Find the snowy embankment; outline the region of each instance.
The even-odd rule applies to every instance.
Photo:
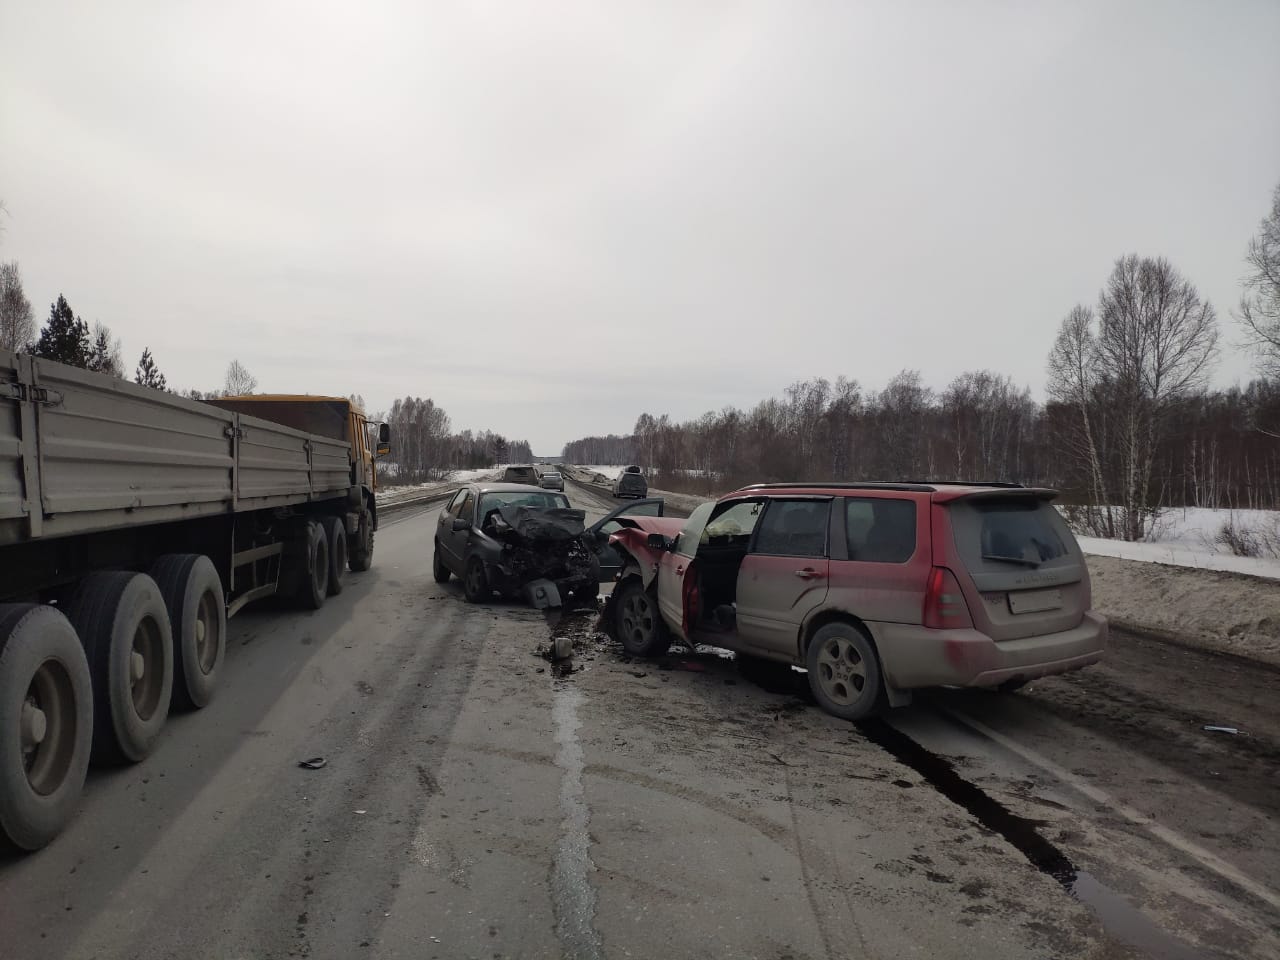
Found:
[[[1274,551],[1280,531],[1280,512],[1178,508],[1163,512],[1146,542],[1128,542],[1083,536],[1078,538],[1090,566],[1094,606],[1119,626],[1154,633],[1179,642],[1243,657],[1280,667],[1280,582],[1280,557],[1234,555],[1221,534],[1227,526],[1236,541],[1249,541],[1264,552]]]

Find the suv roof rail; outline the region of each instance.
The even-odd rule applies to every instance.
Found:
[[[923,480],[921,481],[907,481],[911,483],[918,483],[931,486],[972,486],[1002,488],[1012,488],[1019,489],[1024,488],[1023,484],[1015,482],[980,480]]]
[[[905,482],[882,482],[876,481],[854,482],[811,481],[813,482],[761,483],[753,484],[740,489],[745,490],[823,489],[872,489],[917,492],[930,492],[935,488],[929,483],[913,481]]]
[[[860,482],[840,481],[816,481],[765,483],[759,483],[746,486],[741,490],[758,490],[813,489],[825,488],[830,489],[869,489],[914,492],[931,492],[940,487],[966,486],[973,487],[987,487],[1005,489],[1024,489],[1021,483],[998,481],[938,480],[910,480],[908,481],[864,481]]]

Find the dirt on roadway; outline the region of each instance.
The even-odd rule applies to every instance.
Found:
[[[466,605],[456,581],[440,587],[430,577],[433,509],[400,513],[380,531],[374,567],[314,614],[259,609],[233,619],[224,684],[208,709],[174,718],[154,755],[141,765],[93,773],[80,813],[66,833],[40,854],[0,862],[0,932],[6,957],[742,957],[779,958],[1272,957],[1280,940],[1276,677],[1221,658],[1122,635],[1104,665],[1006,696],[937,691],[883,720],[853,727],[822,713],[807,698],[801,673],[703,652],[632,662],[582,613],[556,618],[510,604]],[[573,670],[565,674],[539,655],[556,631],[575,641]],[[570,492],[594,516],[612,505]],[[1205,733],[1203,722],[1237,725],[1237,735]],[[299,769],[299,759],[326,757],[323,770]]]

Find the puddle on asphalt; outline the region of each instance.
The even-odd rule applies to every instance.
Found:
[[[1142,951],[1154,960],[1204,960],[1210,955],[1166,932],[1119,894],[1107,887],[1086,871],[1079,870],[1062,850],[1042,835],[1039,829],[1041,822],[1018,816],[979,787],[961,776],[950,761],[926,749],[910,737],[881,719],[861,721],[856,726],[868,739],[920,774],[940,794],[965,809],[984,826],[1000,835],[1024,855],[1032,865],[1058,882],[1067,892],[1093,910],[1106,932],[1118,941]]]

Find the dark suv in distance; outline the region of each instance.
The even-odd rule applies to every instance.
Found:
[[[909,689],[945,685],[1010,689],[1035,678],[1074,670],[1099,661],[1108,640],[1108,622],[1091,609],[1090,573],[1075,537],[1052,504],[1056,491],[1011,485],[928,483],[773,484],[748,487],[697,508],[686,522],[642,516],[610,538],[623,559],[611,605],[611,621],[627,653],[638,656],[662,655],[675,637],[806,668],[813,697],[828,713],[858,720],[882,706],[905,703]]]
[[[540,475],[532,465],[521,465],[519,466],[509,466],[505,468],[502,479],[502,483],[515,483],[540,486]]]
[[[629,466],[623,470],[615,480],[612,487],[612,495],[616,498],[632,497],[639,498],[645,498],[648,494],[647,482],[637,466]]]

